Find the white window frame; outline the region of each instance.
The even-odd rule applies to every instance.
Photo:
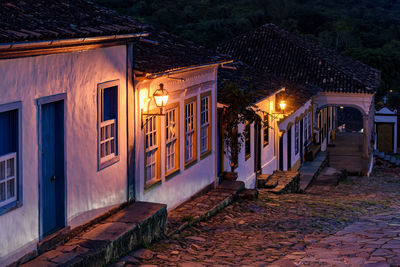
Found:
[[[211,95],[210,93],[206,93],[201,95],[200,106],[200,152],[202,156],[210,151],[211,151],[211,107],[210,109],[211,103]],[[204,110],[203,107],[203,100],[204,102]],[[205,143],[205,147],[202,145]]]
[[[119,161],[120,157],[119,152],[119,132],[120,104],[120,87],[119,80],[116,80],[99,84],[98,85],[98,169],[100,170],[109,166]],[[104,111],[103,107],[104,107],[103,99],[104,91],[105,90],[112,87],[117,87],[117,111],[116,118],[104,121],[102,121]],[[109,152],[107,153],[107,146]],[[102,153],[104,150],[106,153]]]
[[[174,172],[179,169],[179,111],[178,104],[176,104],[167,109],[166,113],[165,132],[166,136],[165,137],[166,140],[165,145],[165,166],[166,176]]]
[[[157,116],[151,116],[146,118],[144,130],[144,144],[145,152],[144,167],[145,185],[152,184],[160,179],[159,174],[159,159],[158,155],[159,151],[159,141],[158,120]],[[154,168],[154,174],[149,178],[148,171],[149,167],[152,174],[151,168]]]
[[[185,146],[185,165],[191,164],[193,162],[197,160],[197,136],[196,138],[197,120],[196,116],[197,110],[196,102],[197,96],[186,100],[184,106],[185,106],[184,113],[185,118],[184,123],[185,140],[184,138]],[[188,113],[188,111],[191,106],[191,113]]]
[[[17,171],[18,173],[17,166],[17,154],[18,153],[15,152],[7,154],[0,156],[0,193],[2,190],[2,186],[4,189],[4,199],[3,201],[0,197],[0,207],[2,207],[17,200]],[[11,197],[8,196],[8,192],[9,192],[8,188],[9,184],[13,179],[14,183],[14,184],[12,192],[13,192],[13,196]],[[14,163],[10,165],[9,163],[12,159]],[[1,197],[1,192],[0,195]]]
[[[23,201],[22,188],[22,154],[21,150],[22,146],[22,102],[18,101],[20,102],[16,102],[5,104],[0,105],[0,113],[5,112],[16,110],[18,113],[17,119],[18,135],[17,139],[18,144],[17,151],[5,154],[0,156],[0,162],[14,157],[14,175],[15,179],[14,186],[14,197],[4,201],[0,202],[0,215],[4,214],[22,206]],[[14,178],[9,177],[1,180],[0,183],[13,179]],[[5,164],[5,173],[7,167]]]

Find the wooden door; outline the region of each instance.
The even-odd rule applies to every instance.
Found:
[[[284,170],[283,157],[283,147],[284,133],[281,137],[280,135],[279,142],[279,170],[283,171]]]
[[[304,143],[303,138],[304,140],[304,121],[303,118],[300,122],[300,139],[299,143],[300,147],[300,162],[302,165],[303,161],[303,155]]]
[[[254,149],[255,153],[254,162],[254,171],[257,173],[261,173],[261,123],[259,122],[255,122],[254,127]]]
[[[65,226],[65,196],[64,173],[64,100],[41,105],[41,189],[42,231],[44,237]]]
[[[288,131],[287,138],[287,170],[290,170],[291,166],[291,162],[292,146],[292,129],[291,127]]]
[[[378,123],[376,124],[377,132],[377,146],[380,152],[381,151],[387,153],[393,153],[394,145],[394,123]]]

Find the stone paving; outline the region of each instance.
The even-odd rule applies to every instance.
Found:
[[[258,200],[238,200],[207,221],[203,221],[186,229],[180,233],[140,250],[135,251],[115,264],[119,266],[151,265],[162,266],[314,266],[380,266],[399,265],[400,243],[400,175],[384,169],[379,169],[370,177],[350,177],[336,185],[311,185],[305,194],[276,195],[260,189]]]

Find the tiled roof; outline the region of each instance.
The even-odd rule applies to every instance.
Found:
[[[229,56],[223,56],[215,51],[207,49],[203,47],[182,39],[174,35],[164,31],[160,31],[151,26],[148,26],[145,31],[151,34],[145,38],[159,43],[157,45],[146,42],[136,41],[134,46],[135,68],[137,70],[153,74],[184,67],[196,66],[198,65],[223,61],[229,59]]]
[[[5,43],[29,41],[58,39],[84,37],[102,36],[109,35],[129,33],[137,33],[143,31],[143,25],[130,17],[122,16],[113,11],[98,6],[89,1],[81,0],[0,0],[0,43]]]
[[[314,42],[287,32],[272,24],[266,24],[249,33],[237,37],[223,44],[219,48],[219,52],[231,55],[234,59],[242,61],[264,72],[297,84],[316,86],[326,91],[349,92],[370,92],[376,90],[379,85],[380,79],[380,72],[360,62],[341,55]]]
[[[286,113],[289,114],[304,105],[311,97],[319,92],[319,88],[314,87],[310,85],[308,86],[304,86],[292,83],[265,73],[237,60],[233,65],[236,69],[236,70],[221,68],[218,71],[218,102],[221,103],[226,104],[225,97],[228,92],[225,90],[225,84],[230,82],[238,84],[241,89],[247,91],[252,98],[252,102],[256,103],[261,100],[270,96],[285,86],[286,95],[285,99],[287,103]]]

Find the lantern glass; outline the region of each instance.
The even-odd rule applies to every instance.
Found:
[[[281,110],[285,110],[286,106],[286,101],[282,100],[279,105],[280,105]]]
[[[163,88],[163,84],[160,84],[160,88],[155,91],[153,95],[155,102],[157,107],[161,108],[166,107],[168,99],[168,91]]]

